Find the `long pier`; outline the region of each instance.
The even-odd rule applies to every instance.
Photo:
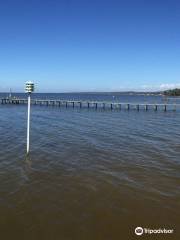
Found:
[[[152,109],[155,111],[160,110],[166,111],[169,110],[177,111],[175,110],[180,109],[180,104],[166,103],[127,103],[111,102],[103,101],[105,102],[97,101],[92,101],[64,100],[57,100],[37,99],[32,99],[30,104],[44,106],[48,106],[69,107],[76,108],[74,107],[84,108],[82,107],[98,109],[96,108],[108,109],[106,108],[113,110],[113,109],[117,109],[121,110],[122,109],[131,110],[133,109],[138,111],[140,110],[144,110],[146,111]],[[1,98],[0,101],[1,104],[27,104],[27,99],[13,98]]]

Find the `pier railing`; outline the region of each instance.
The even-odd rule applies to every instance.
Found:
[[[117,102],[97,101],[93,101],[65,100],[58,100],[36,99],[32,99],[31,102],[32,105],[48,106],[69,107],[75,108],[76,107],[82,108],[84,107],[89,108],[93,108],[98,109],[96,108],[111,109],[119,109],[119,110],[123,109],[130,110],[134,109],[138,111],[143,110],[147,111],[151,109],[155,110],[153,111],[161,110],[165,111],[170,110],[177,111],[175,110],[180,109],[180,104],[170,103],[131,103],[121,102],[123,103]],[[0,101],[1,104],[27,104],[27,99],[13,98],[2,98]]]

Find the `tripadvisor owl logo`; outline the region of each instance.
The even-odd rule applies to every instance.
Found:
[[[143,233],[143,228],[141,227],[136,227],[135,230],[135,234],[138,235],[142,235]]]
[[[136,227],[135,230],[135,234],[141,236],[139,235],[146,234],[170,234],[174,233],[174,229],[168,229],[164,228],[152,229],[148,228]]]

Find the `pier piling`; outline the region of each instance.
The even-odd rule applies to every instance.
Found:
[[[177,104],[171,103],[173,104],[162,103],[158,103],[154,104],[150,103],[126,103],[110,102],[106,102],[82,101],[78,101],[58,100],[50,100],[44,99],[46,100],[38,99],[32,99],[31,101],[33,105],[48,106],[65,106],[67,109],[70,105],[74,108],[79,105],[80,109],[83,106],[89,108],[94,107],[94,109],[98,109],[98,106],[102,107],[105,111],[107,105],[111,110],[116,109],[123,110],[137,109],[135,110],[139,111],[144,108],[145,112],[146,111],[150,109],[154,109],[154,111],[161,110],[166,111],[168,110],[175,111],[180,108],[180,104],[175,103]],[[15,104],[17,105],[22,104],[26,104],[28,103],[27,99],[16,99],[18,98],[13,99],[5,98],[1,98],[0,100],[0,104]]]

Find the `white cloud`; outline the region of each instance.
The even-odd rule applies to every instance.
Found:
[[[163,83],[159,85],[147,85],[149,84],[145,85],[142,85],[140,88],[140,90],[145,91],[162,91],[171,89],[180,88],[180,83]]]
[[[168,90],[169,89],[180,88],[180,83],[175,83],[177,84],[170,83],[172,84],[164,83],[166,84],[161,84],[160,86],[160,90]]]
[[[149,91],[154,91],[158,89],[158,87],[154,85],[142,85],[140,88],[140,90]]]

